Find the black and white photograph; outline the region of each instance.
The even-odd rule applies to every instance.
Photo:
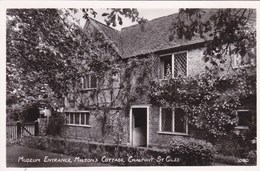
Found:
[[[257,60],[257,8],[252,6],[232,7],[201,7],[174,6],[172,2],[168,7],[153,6],[144,8],[128,6],[112,8],[103,6],[99,8],[85,5],[76,8],[72,5],[71,7],[6,7],[5,12],[5,54],[6,86],[5,113],[4,117],[6,158],[0,162],[5,162],[7,168],[76,167],[166,166],[173,168],[177,166],[209,166],[213,168],[217,166],[257,166],[257,90],[256,86]]]

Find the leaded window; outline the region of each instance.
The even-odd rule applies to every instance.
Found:
[[[185,76],[187,75],[187,52],[179,52],[181,53],[177,53],[166,55],[162,55],[160,59],[160,63],[161,78],[163,79],[167,78],[167,76],[171,75],[172,77]]]
[[[90,125],[90,113],[85,111],[78,111],[76,112],[66,112],[66,124],[69,125]]]
[[[188,126],[187,117],[184,111],[180,108],[170,109],[172,108],[161,108],[160,117],[160,132],[179,133],[188,133]]]

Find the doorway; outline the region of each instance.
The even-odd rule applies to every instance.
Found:
[[[148,112],[148,107],[138,106],[133,106],[131,107],[130,116],[130,141],[132,146],[137,147],[147,147],[148,141],[148,117],[149,119]]]

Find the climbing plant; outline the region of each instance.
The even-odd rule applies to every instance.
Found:
[[[156,79],[151,82],[151,86],[149,90],[149,98],[151,103],[172,108],[181,107],[188,115],[188,121],[190,125],[205,131],[211,136],[217,137],[218,136],[225,135],[238,124],[238,118],[234,111],[243,107],[254,112],[256,111],[256,81],[255,72],[244,69],[235,74],[222,76],[215,75],[209,72],[203,73],[195,77],[182,77],[172,78],[170,75],[167,80],[160,80]]]

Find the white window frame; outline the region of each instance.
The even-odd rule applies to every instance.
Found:
[[[250,128],[247,126],[241,126],[239,125],[234,128],[240,130],[246,130]],[[239,120],[240,118],[238,116],[238,112],[250,112],[250,110],[242,109],[244,110],[237,110],[235,111],[236,115],[238,118]],[[252,118],[252,115],[251,116]]]
[[[162,58],[166,56],[172,55],[171,56],[171,70],[172,78],[175,78],[174,73],[174,61],[175,55],[182,53],[186,53],[186,75],[184,76],[188,76],[189,75],[188,70],[188,51],[178,51],[180,52],[171,53],[160,55],[160,69],[161,75],[160,73],[161,80],[165,80],[164,71],[165,71],[164,64],[161,59]]]
[[[170,132],[162,131],[162,109],[166,108],[165,109],[168,107],[160,107],[159,112],[159,131],[157,133],[161,134],[165,134],[180,135],[188,135],[188,122],[186,122],[186,132],[175,132],[175,109],[172,109],[172,131]]]
[[[90,90],[97,89],[98,84],[98,80],[96,77],[96,87],[91,87],[91,79],[92,77],[90,76],[94,75],[94,73],[91,73],[87,74],[81,78],[82,85],[82,89],[85,90]],[[89,80],[88,79],[88,84],[90,84],[86,87],[84,87],[85,85],[85,80],[87,76]]]
[[[91,116],[89,111],[65,111],[64,114],[65,112],[66,124],[64,125],[73,126],[88,127],[92,127],[90,124],[90,118]],[[87,125],[86,123],[82,124],[81,123],[81,116],[82,112],[83,114],[87,114],[88,112],[89,118],[89,124]],[[79,124],[76,124],[75,121],[75,114],[79,114]],[[70,123],[70,117],[71,113],[73,116],[73,124]],[[67,121],[67,118],[67,114],[69,114],[69,117]]]

